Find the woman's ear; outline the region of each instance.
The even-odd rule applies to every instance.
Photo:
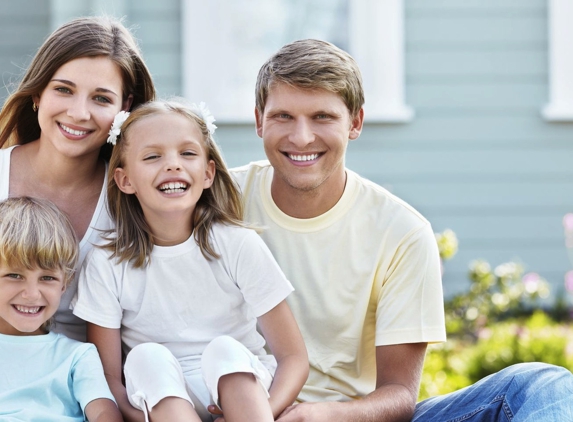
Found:
[[[130,182],[129,177],[124,169],[120,167],[115,169],[114,175],[114,179],[119,189],[123,192],[127,194],[135,194],[136,192],[134,188]]]
[[[133,95],[131,94],[123,101],[122,106],[122,111],[130,111],[133,101]]]

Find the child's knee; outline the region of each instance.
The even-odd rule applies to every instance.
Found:
[[[124,370],[126,373],[134,370],[151,370],[158,369],[163,365],[171,365],[175,362],[177,362],[173,355],[166,347],[156,343],[143,343],[134,347],[128,354],[125,361]]]
[[[226,362],[231,362],[235,361],[242,356],[248,356],[249,352],[245,346],[230,336],[223,335],[215,338],[207,345],[203,352],[201,359],[202,363],[201,366],[204,367],[212,365],[217,365]]]

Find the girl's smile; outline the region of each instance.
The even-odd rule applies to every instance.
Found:
[[[118,167],[115,172],[115,180],[118,186],[124,193],[136,195],[141,206],[147,222],[154,232],[165,231],[165,225],[179,225],[183,238],[187,240],[193,229],[192,218],[195,207],[204,190],[211,186],[215,173],[215,164],[208,157],[203,136],[198,126],[188,118],[180,114],[167,112],[144,117],[132,124],[124,135],[123,167]]]

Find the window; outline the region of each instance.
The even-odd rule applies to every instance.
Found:
[[[573,121],[573,52],[571,45],[573,38],[573,0],[549,0],[548,4],[549,8],[549,102],[542,110],[543,117],[549,121]]]
[[[192,101],[205,101],[212,109],[219,122],[228,123],[254,122],[254,91],[257,73],[261,65],[284,44],[302,38],[318,38],[330,41],[354,56],[362,70],[366,94],[366,121],[391,122],[404,122],[413,118],[413,111],[404,104],[404,73],[403,0],[214,0],[208,1],[182,0],[183,18],[183,92],[185,97]]]

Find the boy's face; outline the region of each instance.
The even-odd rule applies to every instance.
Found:
[[[349,139],[355,139],[360,135],[363,121],[363,111],[353,118],[343,100],[338,94],[320,89],[310,90],[278,83],[270,89],[263,114],[256,111],[257,134],[263,139],[265,152],[274,169],[273,187],[304,192],[334,192],[335,196],[343,190],[345,179],[344,159]]]
[[[51,318],[58,308],[62,294],[65,290],[64,277],[64,271],[59,269],[49,270],[44,270],[39,267],[31,270],[24,268],[9,267],[0,262],[0,334],[21,336],[45,334],[42,325]]]

